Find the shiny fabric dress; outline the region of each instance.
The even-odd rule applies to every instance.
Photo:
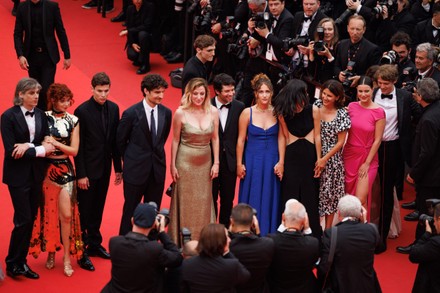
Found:
[[[252,124],[252,108],[250,108],[250,119],[247,131],[247,142],[245,148],[243,160],[246,168],[246,176],[240,181],[239,198],[239,203],[246,203],[257,210],[257,216],[259,223],[261,235],[265,235],[271,232],[275,232],[278,225],[279,225],[278,214],[280,191],[280,183],[279,179],[274,172],[274,167],[279,160],[278,145],[278,136],[279,126],[278,122],[265,130]]]
[[[358,177],[358,172],[360,167],[365,161],[373,144],[375,135],[375,127],[376,121],[385,118],[385,113],[382,108],[370,109],[363,108],[358,102],[351,102],[348,107],[348,111],[352,125],[348,134],[348,138],[343,151],[343,156],[345,171],[345,189],[347,194],[355,195]],[[369,186],[369,191],[367,200],[368,214],[368,218],[370,215],[372,186],[376,177],[378,169],[378,155],[377,152],[370,164],[368,172]]]
[[[198,240],[201,231],[204,226],[215,221],[215,215],[212,194],[212,184],[210,174],[212,164],[210,143],[214,129],[213,122],[205,131],[186,122],[182,124],[181,135],[181,140],[178,149],[176,159],[176,167],[180,176],[175,185],[171,201],[169,233],[172,239],[176,244],[180,245],[180,231],[182,227],[190,228],[192,240]]]
[[[36,259],[41,252],[54,252],[60,250],[62,246],[60,239],[60,228],[58,210],[59,194],[62,189],[67,190],[71,200],[72,212],[70,238],[70,253],[79,259],[82,255],[84,249],[81,237],[81,232],[78,208],[76,194],[76,183],[74,169],[69,157],[63,159],[47,159],[48,165],[48,170],[43,185],[43,199],[40,205],[34,225],[29,251]],[[62,117],[55,117],[51,110],[45,113],[47,115],[50,133],[56,140],[70,146],[72,132],[74,128],[78,123],[78,117],[67,113]],[[62,155],[62,151],[56,150],[53,155]]]

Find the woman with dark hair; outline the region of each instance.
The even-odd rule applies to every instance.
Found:
[[[362,204],[367,210],[368,220],[370,216],[372,186],[378,170],[378,156],[377,152],[381,143],[385,125],[385,112],[381,107],[372,101],[373,89],[373,83],[372,79],[366,76],[361,76],[357,88],[357,101],[350,103],[348,107],[348,111],[351,121],[352,126],[349,131],[348,138],[343,151],[343,156],[345,171],[345,187],[346,193],[355,195],[361,200]]]
[[[320,238],[322,231],[319,221],[318,206],[318,199],[319,183],[317,178],[319,175],[315,170],[315,165],[317,158],[317,150],[314,143],[314,134],[315,122],[319,126],[319,120],[317,108],[309,104],[309,99],[305,82],[297,79],[292,79],[287,84],[273,100],[274,112],[277,116],[282,130],[286,140],[285,149],[285,167],[283,179],[281,183],[281,206],[282,208],[289,199],[293,198],[301,202],[306,208],[309,218],[310,226],[315,237]]]
[[[49,252],[45,268],[52,269],[55,265],[55,252],[61,249],[60,238],[64,249],[64,274],[69,277],[73,274],[70,258],[71,253],[79,260],[83,254],[83,243],[81,237],[81,233],[78,208],[76,196],[76,185],[74,169],[69,156],[76,156],[79,146],[79,126],[77,117],[65,111],[74,103],[73,94],[66,85],[54,83],[48,88],[48,110],[46,114],[49,126],[50,136],[46,141],[52,144],[55,148],[51,155],[47,155],[48,161],[48,168],[43,185],[43,201],[38,212],[34,227],[29,253],[36,257],[43,251]]]
[[[174,193],[171,200],[169,234],[176,244],[180,243],[180,231],[182,227],[190,228],[193,239],[198,240],[201,231],[204,226],[215,221],[215,216],[212,195],[212,180],[218,176],[219,168],[219,143],[218,132],[219,116],[217,108],[210,104],[208,84],[204,78],[193,78],[187,83],[181,102],[181,106],[176,110],[173,120],[173,137],[171,149],[171,159],[170,172],[175,183]]]
[[[319,213],[321,217],[325,217],[325,229],[332,227],[334,214],[337,210],[337,206],[340,198],[345,195],[345,180],[344,167],[342,157],[342,148],[344,144],[348,130],[351,126],[351,122],[347,111],[344,107],[344,89],[341,83],[335,80],[328,80],[323,85],[320,99],[315,102],[318,109],[320,120],[320,131],[315,131],[315,142],[318,149],[318,159],[316,163],[316,167],[320,175],[319,206]]]
[[[275,232],[279,222],[278,215],[280,187],[280,180],[282,179],[284,170],[284,150],[285,140],[283,134],[279,129],[277,118],[273,114],[273,108],[271,104],[273,92],[273,87],[269,78],[263,74],[258,74],[253,79],[251,83],[253,88],[256,102],[254,106],[244,109],[239,118],[239,132],[236,150],[237,160],[237,175],[240,179],[239,202],[248,204],[257,210],[261,234],[265,235],[271,232]]]
[[[250,275],[249,271],[229,252],[230,239],[228,233],[223,224],[216,224],[212,223],[204,227],[201,232],[199,242],[197,248],[199,255],[184,260],[182,270],[182,292],[235,292],[235,286],[245,283],[249,279]]]

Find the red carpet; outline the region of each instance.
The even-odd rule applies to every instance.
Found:
[[[74,94],[75,104],[69,112],[73,112],[74,108],[91,96],[90,81],[93,74],[99,71],[105,71],[112,80],[110,99],[119,104],[121,112],[131,105],[141,100],[140,83],[142,77],[135,74],[136,69],[127,59],[123,50],[125,39],[117,36],[122,27],[119,23],[112,23],[108,20],[120,11],[121,1],[115,0],[116,10],[105,19],[101,18],[94,10],[85,10],[80,7],[88,0],[60,0],[60,7],[70,44],[72,59],[72,67],[65,72],[59,66],[55,81],[68,84]],[[83,292],[99,292],[109,279],[111,266],[109,261],[92,257],[96,269],[95,273],[80,269],[73,261],[74,274],[70,279],[63,275],[61,255],[57,254],[56,267],[50,271],[45,269],[46,253],[38,259],[27,258],[31,268],[40,274],[40,280],[23,279],[16,281],[8,277],[0,285],[0,292],[39,292],[56,293]],[[401,236],[395,240],[389,240],[389,248],[387,252],[376,257],[375,266],[384,292],[410,292],[415,276],[416,266],[410,263],[407,256],[395,253],[395,246],[409,244],[413,239],[415,225],[405,222]],[[13,30],[15,18],[11,16],[12,2],[8,0],[0,0],[0,17],[2,24],[0,31],[0,81],[0,110],[1,114],[12,105],[13,94],[17,81],[28,74],[20,69],[13,46]],[[122,185],[116,187],[111,185],[104,214],[102,231],[104,239],[104,246],[107,246],[109,238],[118,232],[123,200]],[[12,205],[6,185],[0,183],[0,262],[5,270],[4,260],[7,254],[13,214]],[[169,71],[183,65],[181,64],[169,65],[157,54],[152,54],[151,63],[152,72],[159,73],[168,79]],[[163,103],[174,111],[179,104],[181,92],[170,85]],[[413,197],[412,187],[406,187],[405,201]],[[162,207],[169,207],[169,198],[164,196]],[[166,147],[169,160],[170,148],[170,138]],[[166,181],[166,187],[171,181],[169,174]],[[3,162],[3,152],[1,152],[0,159]]]

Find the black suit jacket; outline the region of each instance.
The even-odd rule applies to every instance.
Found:
[[[78,117],[80,122],[80,143],[78,153],[75,159],[76,178],[82,178],[87,177],[90,179],[97,179],[101,178],[106,174],[110,174],[112,161],[113,163],[115,172],[122,172],[121,159],[116,147],[116,132],[119,121],[119,109],[118,105],[111,101],[107,100],[107,119],[108,125],[107,130],[104,129],[101,118],[101,112],[97,109],[97,105],[92,96],[89,100],[84,102],[75,110],[74,115]]]
[[[321,19],[327,17],[326,15],[319,10],[318,9],[315,16],[312,20],[308,30],[308,36],[312,39],[314,39],[314,34],[316,30],[317,26]],[[302,26],[304,19],[304,12],[300,11],[301,12],[297,12],[294,16],[293,27],[293,32],[294,36],[299,36],[301,32]]]
[[[251,278],[245,283],[237,287],[237,292],[268,292],[267,274],[273,258],[274,250],[274,243],[272,239],[265,237],[259,237],[253,234],[231,234],[230,250],[251,274]]]
[[[268,35],[266,41],[268,44],[272,45],[274,53],[276,57],[279,62],[284,64],[288,64],[291,58],[291,57],[286,55],[281,49],[283,46],[283,39],[288,38],[286,37],[293,38],[294,36],[293,23],[294,19],[292,14],[285,8],[280,15],[277,21],[276,25],[273,29],[273,32]]]
[[[369,293],[376,292],[374,266],[373,268],[374,258],[374,252],[380,240],[380,237],[376,228],[371,225],[349,220],[341,223],[337,224],[337,241],[333,264],[331,268],[331,277],[339,286],[339,292],[346,292]],[[321,259],[319,266],[319,275],[324,277],[330,269],[328,260],[332,230],[328,229],[323,232]]]
[[[23,157],[19,159],[13,159],[12,154],[15,143],[26,143],[30,142],[30,136],[28,126],[20,106],[14,106],[4,112],[1,116],[1,134],[5,151],[3,169],[3,183],[12,186],[22,186],[31,183],[28,181],[33,179],[34,183],[42,182],[46,174],[46,161],[42,158],[37,158],[35,148],[29,148],[25,153]],[[34,108],[35,114],[35,136],[32,142],[35,146],[40,146],[45,136],[49,135],[48,122],[45,113],[38,108]]]
[[[152,144],[151,132],[147,120],[144,106],[142,101],[124,111],[118,126],[116,139],[118,150],[122,156],[123,160],[123,176],[124,182],[135,185],[141,185],[148,181],[149,175],[154,175],[156,182],[164,182],[166,173],[166,158],[164,146],[170,132],[172,115],[171,110],[162,105],[158,105],[158,115],[157,136],[155,145]]]
[[[235,289],[236,286],[245,282],[249,279],[250,275],[249,271],[230,253],[224,255],[226,256],[211,258],[212,257],[195,256],[184,260],[182,267],[182,292],[203,293],[209,292],[216,293],[236,292]]]
[[[367,70],[370,66],[378,64],[380,59],[382,55],[378,47],[374,44],[369,41],[365,38],[362,38],[360,42],[360,46],[353,61],[356,61],[353,72],[359,75],[363,75]],[[348,61],[348,51],[351,43],[350,39],[346,39],[341,41],[337,47],[335,59],[335,76],[338,77],[340,72],[346,70]]]
[[[417,23],[417,24],[414,29],[412,36],[413,49],[414,53],[416,48],[420,43],[428,42],[437,46],[440,44],[438,43],[436,44],[433,34],[432,18],[430,18]]]
[[[412,126],[416,124],[420,118],[421,114],[421,108],[419,104],[412,98],[412,94],[408,91],[396,88],[397,115],[398,119],[397,123],[399,138],[399,142],[402,154],[405,161],[410,167],[412,164],[411,156],[412,150],[411,146],[413,137]],[[373,102],[376,95],[377,90],[375,90],[373,94]]]
[[[417,126],[415,139],[413,147],[413,165],[409,175],[413,178],[417,185],[433,187],[440,186],[440,102],[436,101],[423,109],[423,113]]]
[[[60,55],[56,39],[57,37],[64,54],[64,59],[70,59],[70,52],[68,40],[62,20],[58,3],[47,0],[39,0],[42,2],[43,18],[43,34],[46,47],[50,57],[54,64],[58,63],[60,59]],[[31,52],[31,33],[32,31],[30,9],[31,1],[29,0],[22,2],[18,6],[14,31],[14,44],[17,56],[17,57],[24,56],[28,58]]]
[[[238,136],[238,123],[240,114],[244,110],[245,106],[242,102],[237,100],[233,99],[231,103],[231,108],[229,109],[225,127],[225,130],[219,122],[219,131],[220,147],[220,151],[226,155],[226,160],[227,164],[226,168],[231,172],[236,172],[236,147]],[[211,99],[211,104],[216,107],[215,97]]]
[[[150,241],[145,235],[133,232],[129,232],[124,236],[116,236],[111,238],[109,242],[109,250],[112,257],[111,260],[112,264],[111,279],[101,292],[106,293],[120,293],[124,292],[131,293],[156,292],[158,293],[162,292],[164,275],[164,271],[167,267],[171,268],[179,266],[182,261],[182,257],[176,245],[174,244],[166,233],[160,233],[159,236],[160,243],[156,241]]]
[[[269,234],[268,237],[272,239],[275,245],[275,251],[269,273],[269,283],[271,292],[288,293],[292,292],[313,293],[318,292],[318,287],[317,280],[313,272],[315,264],[319,257],[319,242],[317,238],[311,236],[306,236],[299,232],[286,232],[282,233],[278,232],[275,234]]]

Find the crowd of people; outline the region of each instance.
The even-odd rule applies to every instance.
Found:
[[[74,272],[69,256],[74,255],[80,267],[91,271],[95,269],[89,255],[110,259],[114,268],[124,267],[125,271],[112,270],[112,278],[104,292],[120,292],[135,271],[153,260],[160,269],[153,289],[161,292],[164,278],[178,278],[184,292],[206,292],[214,288],[252,292],[267,288],[274,292],[283,292],[299,285],[304,292],[315,292],[328,285],[341,292],[381,292],[373,266],[374,254],[386,251],[395,202],[402,196],[404,178],[416,186],[415,210],[407,219],[418,220],[419,213],[431,214],[437,226],[439,217],[435,202],[429,211],[425,201],[439,198],[440,166],[439,50],[440,2],[397,0],[393,5],[368,1],[332,1],[304,0],[300,3],[282,0],[196,1],[181,11],[181,0],[170,15],[185,13],[198,15],[193,27],[199,35],[191,42],[196,52],[183,67],[181,104],[174,112],[161,104],[168,84],[159,74],[147,74],[141,81],[142,101],[126,109],[120,118],[118,105],[107,100],[111,79],[103,72],[94,75],[91,82],[92,96],[71,114],[66,111],[74,102],[72,93],[66,85],[53,83],[56,65],[60,59],[55,32],[64,53],[64,69],[70,68],[70,52],[58,5],[48,0],[31,0],[17,6],[14,43],[21,68],[29,71],[29,78],[23,78],[17,84],[13,106],[2,114],[1,129],[5,151],[3,181],[8,187],[14,208],[14,224],[6,264],[6,273],[12,277],[40,278],[26,263],[26,256],[48,252],[46,269],[55,268],[55,252],[63,248],[63,272],[69,278]],[[149,59],[158,12],[170,7],[153,1],[134,0],[116,17],[127,22],[119,36],[127,36],[127,56],[143,75],[150,70]],[[119,236],[110,239],[110,253],[103,247],[100,229],[112,166],[115,172],[115,184],[123,183],[124,200]],[[417,227],[415,242],[396,251],[410,254],[411,261],[420,262],[415,288],[425,286],[427,291],[439,290],[434,283],[422,282],[422,278],[434,278],[421,250],[437,242],[428,220]],[[168,236],[164,216],[156,213],[161,204],[167,169],[164,146],[172,129],[169,171],[173,180]],[[144,249],[155,251],[154,259],[137,257],[139,267],[131,266],[122,254],[128,245],[139,245],[139,256],[146,241],[152,241]],[[197,244],[197,255],[183,261],[177,247],[185,247],[187,242],[181,237],[187,227]],[[291,260],[281,254],[287,244],[301,246],[296,250],[303,259]],[[169,33],[176,41],[182,38],[182,17],[177,17]],[[238,177],[239,183],[238,205],[232,208]],[[208,83],[213,82],[215,96],[211,98]],[[50,27],[43,30],[47,21],[46,14],[51,14]],[[149,284],[145,282],[131,283],[140,288]],[[293,282],[292,275],[301,275],[301,281]],[[318,279],[312,272],[318,262]],[[96,7],[92,1],[83,6]]]

